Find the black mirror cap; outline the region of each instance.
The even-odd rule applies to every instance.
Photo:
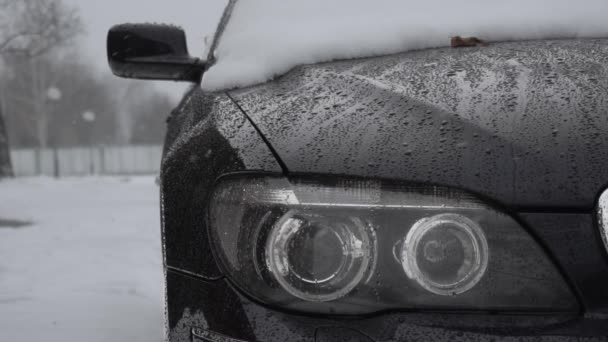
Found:
[[[174,26],[159,24],[123,24],[112,27],[108,34],[107,49],[109,64],[114,75],[125,78],[153,80],[167,80],[193,82],[199,84],[206,69],[206,63],[200,59],[190,56],[188,52],[185,32],[180,28]]]

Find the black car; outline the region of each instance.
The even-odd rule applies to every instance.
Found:
[[[169,117],[161,177],[161,208],[166,286],[166,324],[168,341],[310,341],[536,341],[605,340],[608,335],[608,257],[600,198],[608,183],[608,38],[506,42],[480,48],[422,50],[377,57],[300,66],[273,81],[240,89],[206,92],[195,84]],[[189,56],[183,30],[160,25],[120,25],[109,31],[109,61],[115,74],[125,77],[198,82],[211,64]],[[467,74],[467,83],[458,82],[461,73]]]

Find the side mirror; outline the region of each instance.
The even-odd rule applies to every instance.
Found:
[[[125,78],[183,81],[200,83],[207,64],[200,59],[190,56],[188,52],[185,32],[180,28],[168,25],[150,24],[124,24],[115,26],[108,32],[107,47],[108,59],[111,70],[117,76]]]

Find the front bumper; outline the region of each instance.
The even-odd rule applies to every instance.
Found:
[[[401,312],[387,313],[373,317],[347,318],[301,316],[270,309],[249,300],[241,295],[224,279],[208,281],[193,277],[182,272],[169,269],[167,273],[169,341],[222,342],[341,342],[352,341],[364,342],[439,341],[604,341],[608,340],[608,316],[598,315],[583,318],[576,315],[509,315],[461,313],[457,314]]]
[[[246,298],[221,276],[206,279],[201,276],[169,266],[166,273],[169,341],[240,342],[325,342],[357,341],[361,342],[446,341],[608,341],[608,262],[594,220],[594,216],[587,213],[529,213],[518,215],[560,268],[579,300],[583,311],[565,314],[505,315],[490,312],[478,313],[447,313],[391,312],[363,317],[329,317],[300,315],[272,309]]]

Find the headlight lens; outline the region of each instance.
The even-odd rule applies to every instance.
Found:
[[[340,178],[317,180],[310,178],[287,179],[279,177],[249,175],[227,177],[218,182],[209,207],[210,232],[217,261],[228,277],[239,289],[265,303],[305,312],[347,314],[369,313],[391,309],[473,309],[507,311],[574,311],[578,309],[577,302],[559,273],[533,239],[515,220],[466,193],[445,188]]]
[[[424,288],[433,293],[444,296],[461,294],[473,288],[485,274],[488,263],[489,255],[487,240],[481,228],[474,222],[465,216],[457,214],[441,214],[428,218],[424,218],[415,223],[408,233],[402,248],[401,259],[405,272],[410,278],[415,280]]]
[[[371,265],[375,258],[375,238],[373,230],[357,218],[348,218],[325,216],[307,212],[292,210],[283,216],[274,226],[267,241],[266,254],[268,268],[278,282],[287,292],[303,300],[322,302],[335,300],[344,296],[354,289],[371,270]]]

